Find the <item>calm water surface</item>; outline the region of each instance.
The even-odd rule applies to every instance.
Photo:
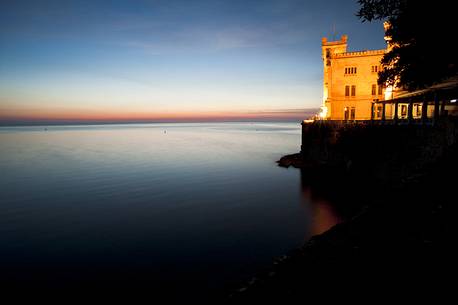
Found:
[[[325,204],[311,200],[308,191],[301,188],[299,170],[279,168],[275,162],[283,155],[297,152],[300,147],[300,125],[296,123],[215,123],[211,124],[159,124],[75,126],[27,127],[0,127],[0,254],[1,282],[14,286],[40,285],[45,288],[85,287],[88,283],[115,289],[119,287],[165,294],[172,300],[204,298],[238,280],[246,278],[261,267],[269,264],[273,258],[299,246],[313,234],[321,232],[338,221],[334,211]]]

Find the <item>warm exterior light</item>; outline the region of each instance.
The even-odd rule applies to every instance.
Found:
[[[387,86],[385,90],[385,100],[388,100],[392,99],[393,89],[393,87],[391,86]]]
[[[322,119],[326,119],[328,110],[326,106],[322,106],[320,107],[319,118]]]

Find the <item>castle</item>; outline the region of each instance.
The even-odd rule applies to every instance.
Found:
[[[381,60],[387,49],[352,52],[347,52],[347,36],[343,35],[339,41],[329,41],[325,38],[322,38],[322,57],[324,69],[323,90],[323,104],[321,114],[322,119],[339,120],[370,120],[372,112],[375,118],[380,117],[382,112],[381,105],[374,107],[373,104],[380,101],[394,98],[394,93],[392,89],[377,84],[378,74],[381,68]]]

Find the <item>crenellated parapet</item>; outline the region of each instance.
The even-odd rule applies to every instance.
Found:
[[[333,46],[343,44],[347,44],[348,40],[348,36],[346,35],[342,35],[340,40],[336,41],[328,41],[326,37],[323,37],[322,40],[322,46]]]
[[[378,50],[372,50],[356,51],[350,52],[336,53],[332,54],[332,57],[335,58],[354,57],[359,56],[368,56],[383,55],[388,51],[385,49],[382,49]]]

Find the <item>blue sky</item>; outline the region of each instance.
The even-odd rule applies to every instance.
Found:
[[[0,118],[105,118],[174,117],[198,115],[203,116],[265,112],[279,112],[320,107],[322,86],[321,37],[336,38],[343,34],[349,34],[349,50],[385,48],[382,23],[361,23],[355,15],[358,5],[356,1],[307,1],[303,0],[229,1],[211,0],[195,1],[150,1],[8,1],[1,4],[0,19]]]

